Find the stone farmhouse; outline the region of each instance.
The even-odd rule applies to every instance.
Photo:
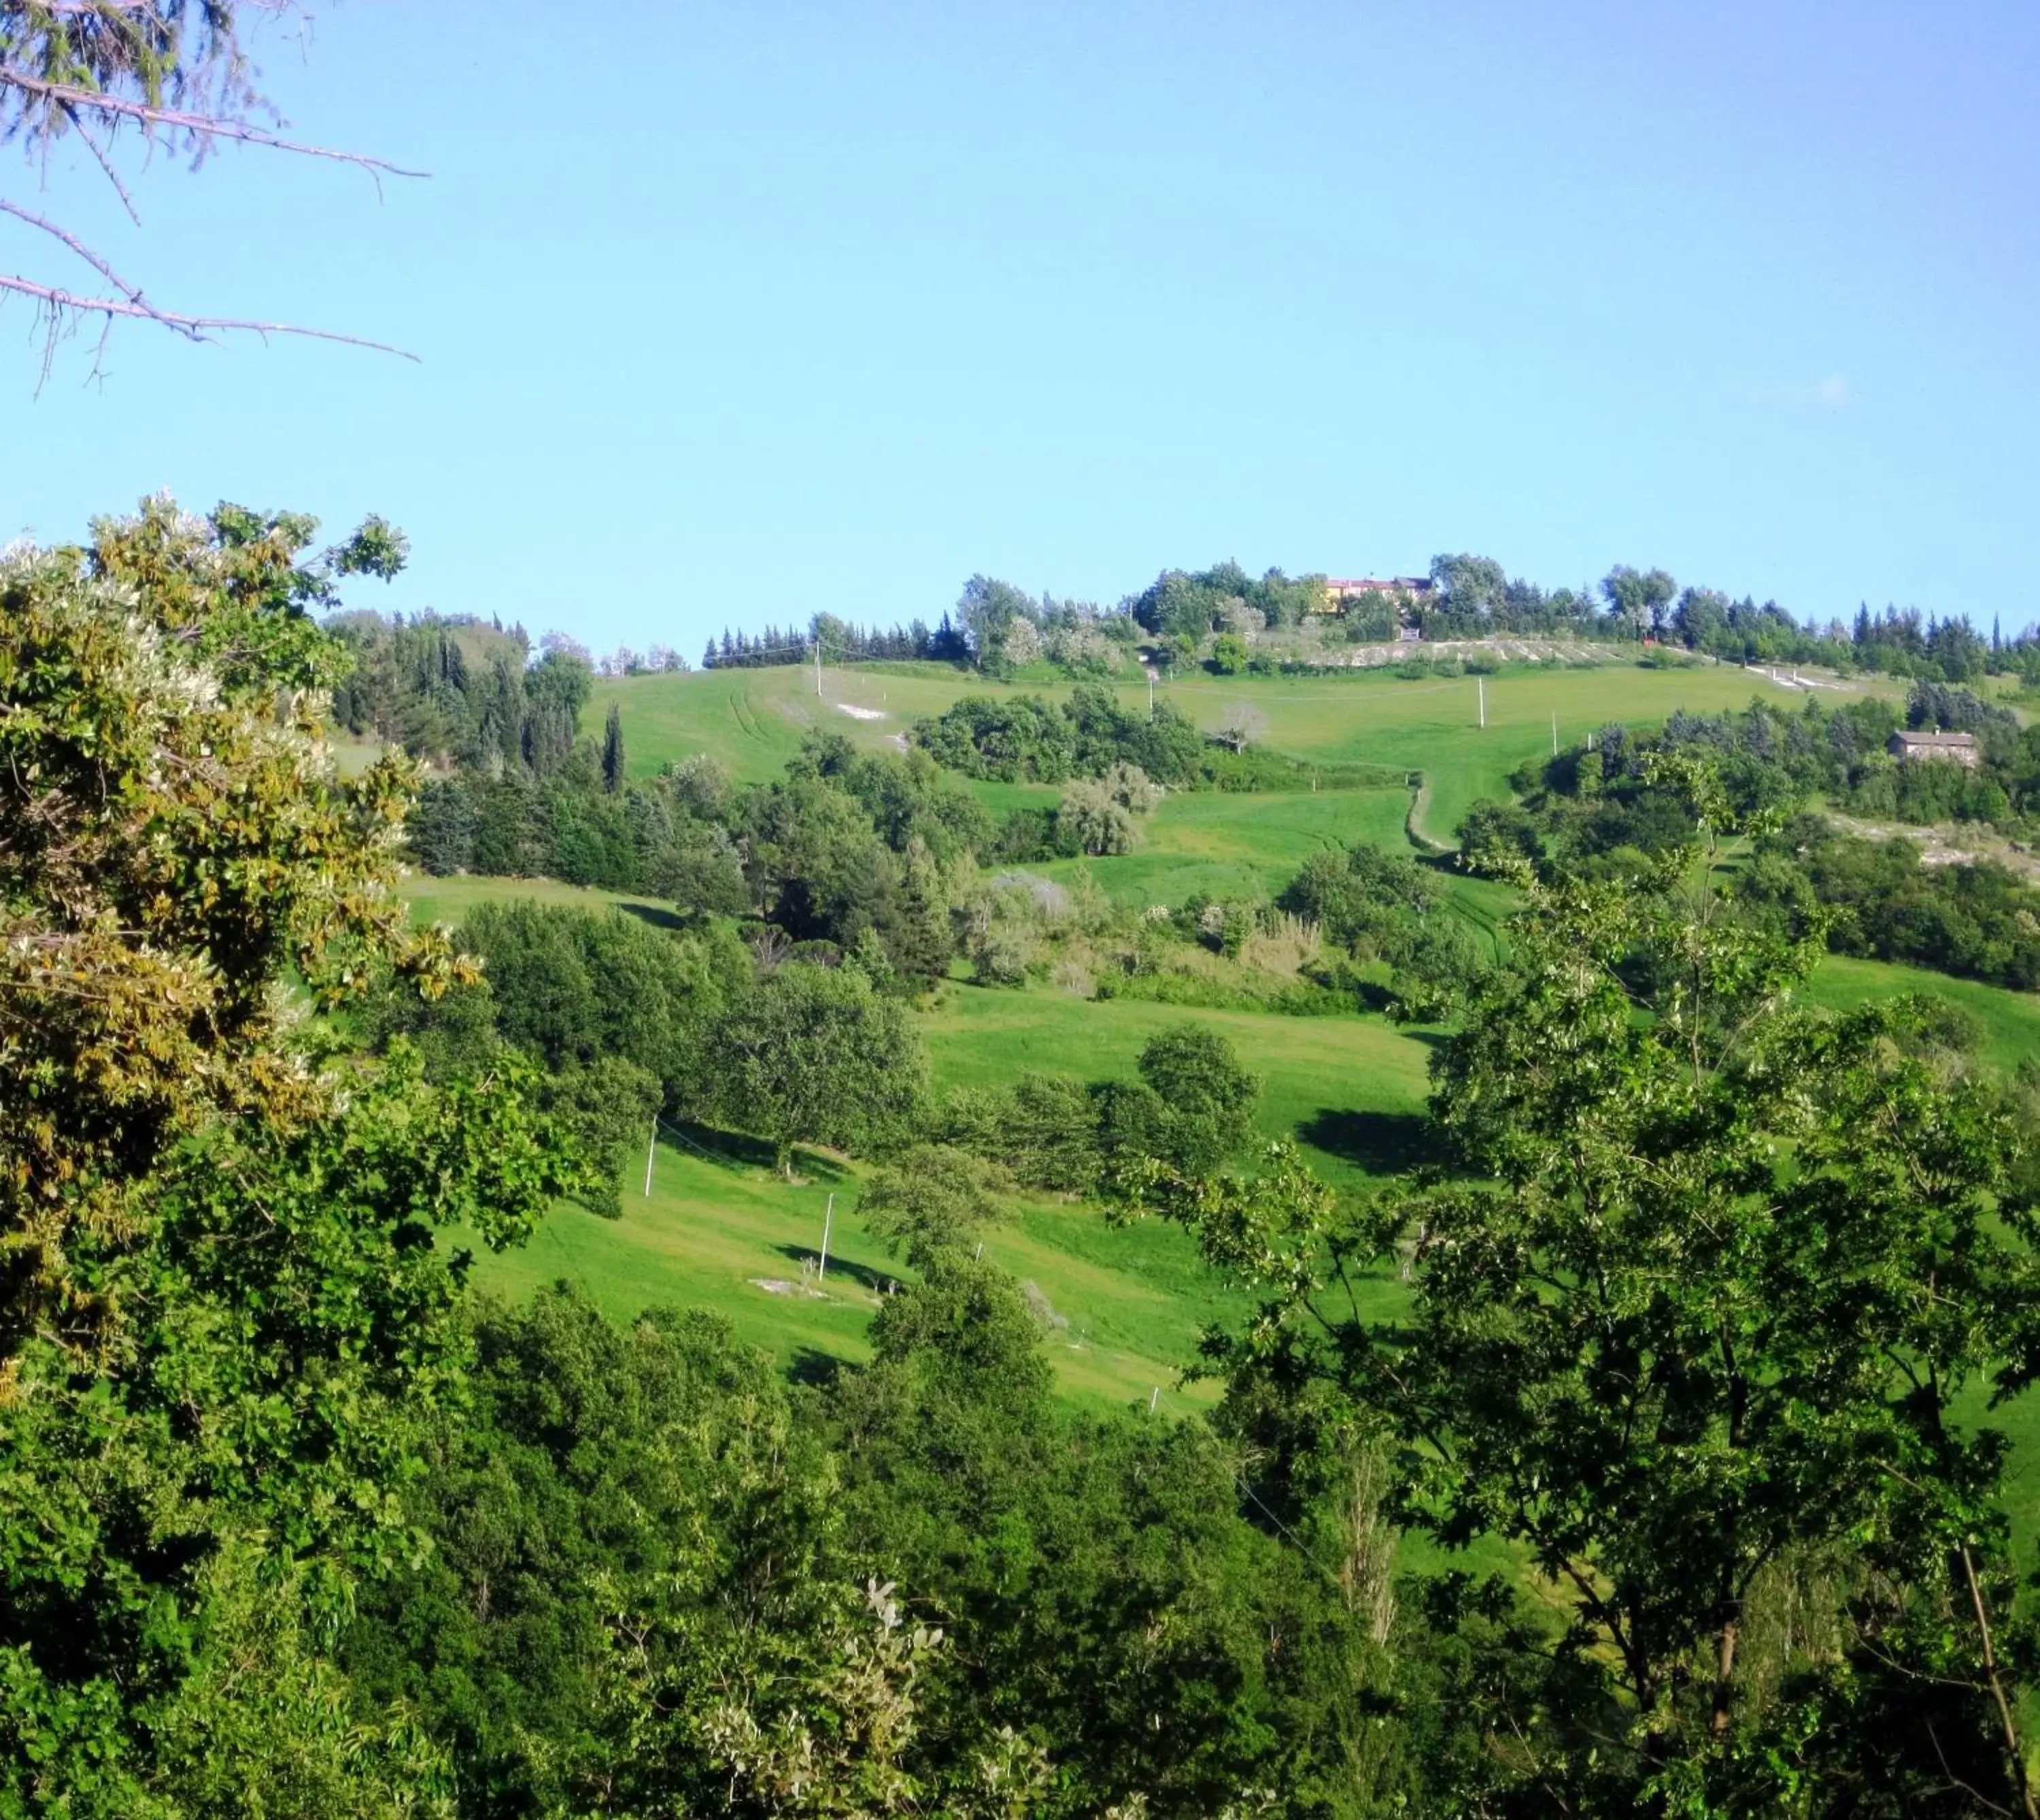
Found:
[[[1952,761],[1973,770],[1981,759],[1976,737],[1968,733],[1943,732],[1937,728],[1931,731],[1905,731],[1893,733],[1887,749],[1902,763],[1916,763],[1936,760]]]

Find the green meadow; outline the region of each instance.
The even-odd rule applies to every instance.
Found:
[[[1426,832],[1445,840],[1474,800],[1505,794],[1510,772],[1560,742],[1573,741],[1612,720],[1639,725],[1658,723],[1677,707],[1703,711],[1745,706],[1753,698],[1791,701],[1802,693],[1734,666],[1709,664],[1660,669],[1616,664],[1577,669],[1554,665],[1513,667],[1499,676],[1405,680],[1383,672],[1360,671],[1288,677],[1221,679],[1200,674],[1157,684],[1155,691],[1204,727],[1215,730],[1239,705],[1257,709],[1266,718],[1265,744],[1298,759],[1354,761],[1423,771],[1430,786]],[[598,680],[584,724],[599,727],[613,702],[622,714],[629,771],[642,776],[696,752],[711,754],[742,780],[775,775],[812,729],[842,733],[859,744],[877,749],[966,693],[1026,692],[1065,698],[1072,685],[1052,680],[998,683],[936,664],[885,663],[824,669],[819,695],[812,667],[785,666]],[[1123,681],[1112,686],[1127,706],[1146,701],[1147,684]]]
[[[414,871],[404,879],[403,889],[416,923],[459,924],[469,911],[481,902],[512,898],[589,909],[620,907],[656,923],[676,925],[679,920],[672,904],[631,893],[575,885],[547,878],[515,879],[467,875],[436,877]]]
[[[1406,790],[1267,794],[1210,792],[1177,793],[1164,798],[1144,823],[1142,847],[1132,854],[1103,859],[1057,862],[1029,869],[1065,879],[1084,866],[1115,904],[1178,905],[1195,893],[1215,899],[1273,898],[1312,851],[1360,842],[1400,847],[1410,798]]]
[[[634,1163],[615,1220],[563,1205],[526,1247],[477,1262],[481,1286],[512,1297],[558,1277],[577,1279],[611,1312],[626,1316],[654,1303],[714,1305],[795,1371],[824,1357],[854,1360],[866,1355],[865,1330],[885,1281],[907,1273],[867,1236],[856,1207],[862,1169],[818,1152],[802,1151],[792,1184],[740,1140],[707,1130],[667,1128],[652,1159],[650,1194]],[[943,1085],[988,1087],[1026,1068],[1098,1079],[1132,1076],[1140,1049],[1155,1030],[1189,1016],[1224,1030],[1264,1083],[1261,1123],[1265,1137],[1295,1138],[1326,1178],[1352,1186],[1406,1164],[1420,1137],[1427,1041],[1375,1018],[1311,1019],[1086,1000],[1053,991],[1004,992],[953,983],[923,1020],[934,1076]],[[986,1236],[985,1254],[1037,1291],[1059,1380],[1068,1395],[1103,1401],[1181,1398],[1177,1380],[1204,1323],[1237,1311],[1234,1300],[1204,1270],[1186,1234],[1155,1221],[1117,1226],[1090,1205],[1033,1201]],[[824,1217],[831,1219],[829,1266],[819,1282],[803,1271],[817,1260]]]
[[[1906,993],[1918,992],[1948,1000],[1973,1017],[1981,1033],[1977,1053],[1986,1064],[2008,1074],[2025,1057],[2040,1057],[2040,997],[1905,965],[1832,955],[1827,957],[1806,988],[1805,996],[1811,1003],[1842,1011]]]
[[[867,1327],[889,1285],[912,1274],[867,1234],[856,1204],[861,1172],[834,1158],[802,1151],[792,1184],[715,1133],[673,1131],[663,1135],[653,1160],[649,1194],[635,1164],[616,1220],[566,1205],[557,1209],[530,1244],[512,1252],[478,1256],[475,1277],[481,1289],[514,1299],[551,1280],[574,1279],[611,1315],[625,1319],[654,1304],[709,1306],[724,1312],[742,1336],[774,1353],[797,1375],[823,1361],[868,1357]],[[1033,1202],[986,1235],[984,1255],[1030,1287],[1060,1388],[1072,1399],[1116,1405],[1153,1399],[1165,1411],[1211,1399],[1211,1387],[1178,1383],[1202,1324],[1236,1312],[1233,1300],[1211,1281],[1186,1234],[1160,1224],[1113,1226],[1094,1207]],[[825,1217],[829,1223],[827,1265],[820,1258]]]

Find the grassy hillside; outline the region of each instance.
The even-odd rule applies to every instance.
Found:
[[[1263,1082],[1260,1125],[1265,1136],[1300,1139],[1323,1175],[1352,1186],[1402,1167],[1414,1156],[1425,1093],[1429,1039],[1374,1017],[1301,1018],[1246,1011],[1199,1010],[1121,1000],[1096,1003],[1044,988],[1025,992],[953,986],[923,1021],[934,1076],[944,1083],[988,1087],[1007,1082],[1023,1068],[1095,1079],[1132,1076],[1138,1052],[1157,1030],[1189,1019],[1224,1034]]]
[[[1226,680],[1200,675],[1159,685],[1158,691],[1204,727],[1215,729],[1235,704],[1249,704],[1266,716],[1265,744],[1301,760],[1351,760],[1424,771],[1431,785],[1427,829],[1445,838],[1473,800],[1503,794],[1508,775],[1522,761],[1551,750],[1555,716],[1559,740],[1572,741],[1609,721],[1652,725],[1680,706],[1705,710],[1745,706],[1753,695],[1791,700],[1801,693],[1730,665],[1653,671],[1619,664],[1578,670],[1554,668],[1513,672],[1498,676],[1406,680],[1380,672]],[[1061,698],[1071,685],[1051,681],[1001,684],[938,665],[882,664],[824,670],[819,698],[812,668],[790,666],[599,680],[584,724],[599,727],[612,702],[620,706],[630,771],[644,775],[691,752],[709,752],[741,779],[762,779],[776,773],[810,729],[823,727],[876,748],[896,738],[919,716],[938,713],[964,693],[1022,690]],[[1145,684],[1115,685],[1123,702],[1145,702]],[[1479,725],[1479,696],[1484,689],[1487,726]]]
[[[1983,1034],[1979,1053],[1988,1065],[2008,1072],[2027,1057],[2040,1057],[2040,998],[1911,966],[1832,955],[1826,958],[1807,987],[1806,996],[1814,1003],[1844,1011],[1909,992],[1936,996],[1961,1007],[1976,1019]]]
[[[1276,895],[1306,857],[1321,848],[1362,841],[1399,847],[1410,798],[1406,790],[1267,795],[1209,792],[1175,794],[1164,798],[1144,824],[1144,844],[1136,853],[1104,859],[1059,862],[1030,869],[1064,878],[1084,864],[1114,902],[1138,906],[1180,904],[1194,893],[1224,900]]]
[[[479,1262],[481,1285],[513,1297],[555,1277],[572,1277],[618,1316],[659,1302],[721,1308],[745,1335],[797,1369],[818,1357],[860,1358],[878,1289],[904,1270],[868,1238],[855,1209],[861,1171],[828,1157],[804,1152],[800,1182],[788,1185],[742,1143],[701,1131],[670,1131],[657,1148],[649,1197],[634,1164],[618,1221],[563,1206],[524,1250]],[[1306,1019],[1085,1000],[1051,991],[1008,992],[951,986],[923,1022],[935,1076],[944,1085],[991,1085],[1028,1068],[1097,1079],[1132,1076],[1138,1050],[1155,1030],[1189,1016],[1224,1031],[1265,1083],[1261,1124],[1266,1136],[1299,1137],[1329,1178],[1354,1185],[1408,1160],[1418,1133],[1428,1044],[1376,1019]],[[1205,1323],[1231,1311],[1231,1300],[1203,1271],[1186,1235],[1155,1222],[1117,1228],[1094,1208],[1037,1201],[986,1239],[986,1255],[1036,1287],[1052,1313],[1051,1352],[1066,1393],[1114,1402],[1145,1398],[1159,1384],[1167,1400]],[[836,1194],[829,1276],[820,1286],[803,1281],[801,1263],[815,1257],[829,1194]]]
[[[802,1152],[800,1182],[789,1186],[755,1157],[712,1152],[714,1133],[673,1133],[662,1140],[653,1162],[652,1193],[643,1195],[641,1175],[627,1185],[621,1219],[607,1220],[570,1205],[558,1209],[528,1247],[500,1257],[481,1255],[476,1274],[482,1288],[515,1299],[546,1281],[573,1278],[612,1315],[626,1318],[650,1304],[707,1305],[725,1312],[744,1337],[773,1353],[797,1373],[828,1359],[857,1360],[868,1356],[867,1327],[888,1284],[912,1275],[867,1235],[856,1206],[859,1173],[830,1159]],[[1035,1203],[986,1236],[984,1255],[1033,1289],[1046,1320],[1051,1357],[1064,1393],[1083,1400],[1146,1403],[1158,1388],[1163,1408],[1210,1399],[1208,1387],[1177,1388],[1178,1369],[1191,1354],[1201,1324],[1231,1312],[1230,1300],[1208,1277],[1186,1234],[1155,1224],[1115,1228],[1094,1208]],[[835,1195],[826,1275],[813,1277],[830,1194]]]
[[[706,1133],[661,1144],[650,1197],[630,1193],[618,1222],[563,1209],[526,1251],[481,1264],[483,1282],[512,1294],[554,1276],[575,1276],[618,1313],[657,1301],[710,1302],[795,1369],[819,1356],[861,1357],[875,1287],[896,1269],[869,1240],[854,1210],[858,1171],[816,1158],[805,1183],[791,1186]],[[1263,1132],[1299,1139],[1330,1180],[1353,1187],[1406,1165],[1417,1154],[1432,1036],[1368,1017],[1300,1018],[1083,999],[1044,986],[1014,992],[952,984],[922,1020],[938,1085],[994,1084],[1029,1068],[1094,1079],[1131,1073],[1140,1046],[1158,1027],[1187,1018],[1221,1029],[1264,1081]],[[1269,744],[1304,759],[1360,760],[1424,771],[1432,831],[1448,831],[1471,801],[1504,790],[1509,771],[1562,741],[1612,719],[1646,724],[1680,706],[1711,709],[1789,692],[1733,668],[1658,671],[1616,667],[1512,673],[1486,680],[1487,727],[1479,727],[1473,678],[1411,681],[1384,676],[1180,681],[1167,692],[1206,725],[1243,700],[1262,710]],[[1070,1394],[1121,1402],[1170,1384],[1201,1324],[1226,1306],[1179,1232],[1150,1225],[1115,1229],[1092,1209],[1037,1203],[988,1240],[988,1253],[1030,1282],[1065,1326],[1052,1326],[1060,1375]],[[770,777],[818,725],[875,748],[969,690],[1002,688],[929,664],[825,671],[819,701],[811,671],[785,668],[641,677],[599,683],[590,722],[621,704],[630,769],[641,775],[691,752],[709,751],[741,778]],[[1179,904],[1189,896],[1273,896],[1312,851],[1359,840],[1403,848],[1411,793],[1399,789],[1267,794],[1172,794],[1149,818],[1137,853],[1039,868],[1065,878],[1083,863],[1109,897],[1123,904]],[[1897,966],[1833,959],[1809,989],[1814,1001],[1840,1008],[1900,990],[1935,991],[1976,1015],[1991,1064],[2008,1068],[2040,1045],[2040,1000]],[[624,908],[657,923],[670,915],[658,902],[547,882],[415,877],[409,886],[420,916],[457,922],[475,902],[500,896]],[[1448,875],[1454,907],[1478,927],[1498,931],[1511,900],[1501,887]],[[816,1245],[829,1192],[837,1193],[834,1270],[819,1294],[804,1293],[800,1265]],[[1044,786],[977,785],[995,809],[1055,800]]]
[[[670,904],[630,893],[574,885],[550,879],[516,879],[464,875],[436,877],[416,871],[405,878],[403,889],[417,923],[445,922],[457,926],[472,908],[485,901],[515,900],[569,905],[585,909],[620,908],[660,926],[677,925],[679,920]]]
[[[618,1315],[657,1302],[712,1304],[794,1369],[817,1355],[861,1357],[875,1282],[899,1269],[868,1240],[854,1210],[858,1171],[824,1157],[809,1157],[799,1186],[778,1181],[759,1160],[698,1131],[661,1141],[649,1200],[629,1183],[619,1222],[563,1207],[525,1251],[481,1262],[481,1282],[512,1296],[561,1276],[574,1277]],[[1264,1083],[1260,1127],[1266,1136],[1296,1138],[1326,1178],[1353,1188],[1405,1167],[1418,1156],[1432,1032],[1399,1028],[1375,1017],[1305,1018],[1083,999],[1048,988],[1006,991],[951,984],[922,1021],[938,1083],[991,1087],[1027,1068],[1095,1079],[1131,1076],[1140,1048],[1155,1030],[1186,1018],[1224,1031]],[[1183,1234],[1152,1224],[1116,1230],[1090,1208],[1036,1204],[988,1242],[988,1253],[1037,1287],[1070,1327],[1054,1329],[1059,1378],[1070,1394],[1121,1401],[1172,1382],[1203,1322],[1224,1310],[1227,1299],[1205,1277]],[[1833,957],[1823,964],[1806,992],[1814,1003],[1842,1009],[1903,991],[1939,993],[1978,1019],[1987,1062],[2008,1069],[2040,1049],[2040,999],[1907,968]],[[514,897],[668,915],[651,901],[539,881],[417,878],[409,881],[420,918],[455,922],[476,902]],[[1202,861],[1170,858],[1159,832],[1151,852],[1090,864],[1110,893],[1131,898],[1149,880],[1176,889]],[[843,1264],[820,1296],[761,1289],[759,1279],[799,1285],[801,1260],[818,1244],[824,1200],[839,1194],[832,1252]],[[1389,824],[1372,812],[1330,803],[1321,831],[1304,814],[1273,844],[1321,832],[1326,838],[1388,838]],[[1505,913],[1507,893],[1496,886],[1456,880],[1462,908],[1490,926]],[[2040,1518],[2040,1403],[2008,1417],[2031,1446],[2034,1514]],[[1238,863],[1266,879],[1288,865],[1247,854]],[[1260,798],[1195,798],[1227,809]]]

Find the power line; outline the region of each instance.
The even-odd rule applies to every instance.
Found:
[[[726,1166],[729,1161],[728,1158],[718,1156],[704,1148],[664,1119],[663,1116],[655,1116],[655,1122],[658,1128],[706,1159],[719,1166]]]

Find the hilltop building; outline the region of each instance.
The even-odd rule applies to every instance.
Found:
[[[1406,596],[1421,603],[1436,593],[1436,584],[1427,577],[1354,577],[1351,578],[1326,578],[1324,585],[1324,601],[1320,611],[1336,613],[1349,600],[1372,595],[1388,594]]]
[[[1427,577],[1382,577],[1326,578],[1323,596],[1316,611],[1328,615],[1342,615],[1354,601],[1375,596],[1387,596],[1394,602],[1397,614],[1396,639],[1402,642],[1418,642],[1422,638],[1420,612],[1423,604],[1437,595],[1437,584]]]
[[[1973,769],[1980,762],[1980,752],[1975,737],[1968,733],[1943,732],[1937,728],[1929,732],[1910,731],[1893,733],[1889,744],[1888,750],[1903,763],[1937,760],[1949,760]]]

